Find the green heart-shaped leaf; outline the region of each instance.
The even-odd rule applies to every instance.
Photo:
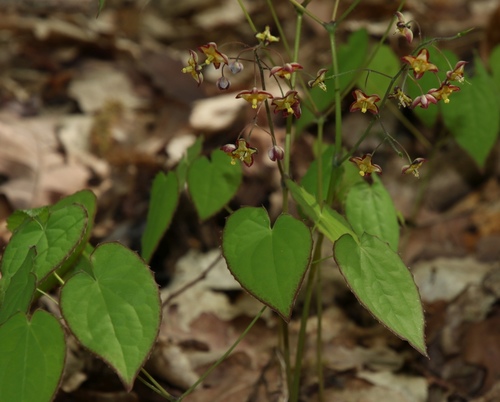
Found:
[[[142,249],[141,253],[145,261],[149,261],[162,237],[170,224],[178,203],[179,194],[178,193],[178,181],[175,172],[169,172],[167,176],[162,172],[157,174],[154,180],[151,192],[151,198],[148,212],[146,228],[141,239]]]
[[[137,374],[151,350],[158,332],[160,321],[160,302],[158,288],[149,269],[137,255],[118,243],[109,243],[98,246],[90,257],[93,276],[85,272],[78,273],[68,280],[61,290],[61,308],[63,315],[71,330],[81,343],[110,364],[121,378],[126,388],[130,390]]]
[[[243,288],[274,310],[288,322],[290,318],[294,302],[310,260],[312,241],[310,230],[300,221],[289,215],[280,215],[271,229],[269,216],[264,208],[247,207],[237,211],[228,218],[223,234],[223,253],[232,274]]]
[[[23,263],[16,273],[10,278],[0,278],[0,282],[5,290],[4,298],[0,302],[0,324],[4,323],[11,316],[20,311],[26,313],[27,313],[36,288],[36,276],[31,271],[34,265],[34,261],[36,254],[35,247],[31,247]]]
[[[359,243],[349,235],[342,236],[334,245],[334,257],[345,279],[358,300],[383,324],[401,338],[406,340],[423,355],[427,356],[424,335],[424,316],[419,294],[411,273],[401,260],[397,253],[392,250],[389,244],[374,236],[365,233],[359,238]]]
[[[6,249],[2,261],[2,274],[6,277],[12,277],[25,260],[29,247],[35,246],[37,251],[33,271],[40,282],[53,271],[61,266],[78,249],[82,249],[88,223],[87,211],[81,205],[70,205],[63,208],[53,210],[49,210],[48,214],[39,215],[28,219],[17,228]]]
[[[233,197],[241,184],[242,178],[242,171],[239,163],[232,165],[227,155],[218,149],[211,153],[211,160],[205,157],[200,157],[193,161],[191,166],[188,171],[187,180],[190,193],[199,216],[202,220],[208,218],[223,208]]]
[[[63,330],[55,317],[44,311],[35,311],[30,321],[24,313],[20,312],[11,317],[7,322],[0,326],[0,401],[4,402],[11,401],[27,402],[40,401],[51,401],[55,394],[63,371],[66,350]]]

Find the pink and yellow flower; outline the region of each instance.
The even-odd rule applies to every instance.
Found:
[[[413,39],[413,33],[411,29],[410,28],[410,24],[406,22],[404,17],[402,13],[398,11],[395,14],[398,20],[396,23],[396,29],[395,33],[397,33],[405,37],[409,44],[410,43],[411,43]]]
[[[235,165],[237,159],[244,163],[246,166],[250,167],[254,162],[254,157],[256,153],[259,153],[257,149],[249,146],[248,142],[245,139],[241,138],[237,140],[236,145],[232,144],[226,144],[219,149],[221,150],[231,157],[231,164]]]
[[[276,66],[272,68],[270,72],[270,76],[277,76],[281,78],[288,79],[288,81],[291,77],[292,73],[293,73],[297,70],[303,69],[303,67],[298,63],[293,62],[295,63],[286,63],[282,66]]]
[[[273,95],[268,92],[259,90],[255,87],[253,87],[252,90],[243,91],[237,94],[235,98],[241,98],[245,100],[250,103],[253,109],[256,109],[261,103],[267,99],[272,99]]]
[[[359,172],[360,176],[365,177],[369,177],[373,173],[381,174],[382,170],[380,166],[372,163],[372,155],[368,153],[361,157],[351,157],[349,160],[357,165]]]
[[[323,90],[324,91],[328,90],[327,89],[326,85],[324,82],[326,73],[329,69],[323,68],[318,71],[315,79],[308,81],[308,86],[311,88],[317,86]]]
[[[427,159],[421,158],[416,158],[411,164],[403,166],[402,170],[402,174],[408,174],[412,173],[416,178],[420,178],[418,170],[426,160]]]
[[[459,83],[463,83],[465,79],[464,78],[464,67],[467,62],[465,61],[460,61],[458,62],[457,62],[453,70],[446,73],[447,79],[447,80],[452,81],[458,81]]]
[[[454,92],[456,91],[460,91],[460,87],[443,82],[441,85],[438,89],[432,89],[428,91],[428,94],[432,95],[436,100],[443,100],[444,103],[449,103],[450,101],[448,97]]]
[[[350,108],[350,112],[354,112],[359,110],[364,114],[367,110],[373,114],[378,114],[379,112],[378,106],[374,104],[379,101],[380,97],[376,94],[368,96],[360,90],[356,89],[358,90],[353,91],[352,95],[356,100],[351,104]]]
[[[203,76],[201,72],[202,67],[198,65],[198,55],[192,50],[190,50],[190,56],[188,60],[188,65],[182,69],[183,74],[184,73],[190,73],[195,80],[198,84],[198,87],[203,81]]]
[[[406,56],[402,57],[402,61],[410,65],[413,70],[413,72],[415,79],[420,79],[424,74],[424,73],[428,71],[437,72],[438,70],[437,66],[433,64],[429,63],[429,51],[424,48],[419,51],[416,57],[412,56]]]
[[[221,64],[228,64],[229,62],[228,57],[224,54],[219,51],[215,42],[210,42],[205,45],[199,47],[200,51],[202,51],[207,57],[205,61],[207,65],[212,63],[217,70]]]
[[[274,113],[279,113],[277,112],[282,111],[283,118],[293,114],[296,118],[300,118],[301,114],[300,101],[297,91],[291,90],[286,93],[284,97],[278,98],[273,99],[272,103],[275,107]]]

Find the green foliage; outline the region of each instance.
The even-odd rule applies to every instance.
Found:
[[[289,321],[292,311],[293,305],[309,263],[312,245],[310,230],[300,221],[287,214],[280,215],[271,229],[269,216],[264,208],[245,207],[238,210],[228,218],[223,234],[222,249],[230,271],[243,288],[281,315],[285,321]]]
[[[98,16],[104,7],[105,5],[106,0],[98,0],[98,11],[97,16]]]
[[[66,349],[63,329],[57,319],[52,315],[44,311],[36,311],[30,318],[24,312],[19,312],[11,316],[9,320],[0,326],[0,373],[0,402],[39,402],[52,400],[55,394],[63,371]]]
[[[497,90],[493,79],[486,71],[480,59],[476,58],[474,62],[475,68],[475,75],[466,83],[462,85],[462,91],[454,93],[449,104],[442,104],[443,119],[446,126],[450,131],[457,142],[474,160],[480,167],[484,166],[487,157],[491,151],[497,139],[500,125],[500,104]]]
[[[109,363],[121,378],[126,388],[130,390],[136,375],[152,348],[160,325],[160,302],[157,286],[150,271],[136,254],[116,242],[98,246],[90,257],[92,268],[92,276],[84,272],[77,273],[66,282],[61,291],[61,311],[70,329],[81,344]]]
[[[188,148],[186,153],[179,163],[175,170],[178,178],[179,192],[181,192],[186,184],[187,171],[192,162],[199,156],[202,150],[203,141],[203,137],[201,136],[196,139],[196,141]]]
[[[361,237],[364,232],[377,236],[382,240],[387,242],[394,251],[397,251],[399,240],[399,228],[396,210],[389,194],[378,177],[374,176],[374,184],[370,185],[364,181],[358,183],[351,188],[347,195],[346,203],[345,207],[346,211],[346,216],[356,234]]]
[[[6,321],[11,316],[20,311],[26,314],[33,298],[36,287],[36,275],[32,271],[36,254],[35,247],[31,247],[28,252],[24,261],[21,266],[11,279],[2,298],[0,313],[0,325]]]
[[[322,181],[322,187],[321,189],[324,202],[326,200],[330,182],[331,176],[333,170],[331,166],[335,150],[334,145],[329,145],[323,149],[322,154],[311,163],[306,173],[301,180],[301,185],[307,192],[315,197],[319,197],[318,190],[319,170],[319,166],[321,163]]]
[[[52,399],[61,378],[66,348],[63,331],[57,319],[48,313],[39,311],[29,316],[33,303],[41,293],[51,292],[64,278],[70,277],[61,290],[61,306],[64,320],[80,342],[113,367],[122,379],[127,389],[131,388],[138,371],[151,351],[159,329],[160,317],[159,292],[150,271],[139,256],[119,244],[102,244],[94,250],[88,243],[96,210],[96,198],[91,191],[82,191],[63,199],[53,206],[15,212],[9,220],[9,226],[14,232],[2,258],[0,286],[2,293],[0,308],[0,371],[0,401],[46,402]]]
[[[26,218],[25,222],[18,227],[5,251],[2,267],[2,274],[7,280],[15,274],[24,261],[29,250],[25,245],[35,246],[37,251],[33,272],[40,282],[53,271],[62,266],[70,254],[79,248],[85,235],[88,219],[87,212],[82,206],[74,204],[63,209],[51,209],[47,215],[43,217]]]
[[[330,207],[326,205],[321,208],[316,199],[304,189],[291,180],[287,179],[286,184],[294,199],[308,218],[312,221],[319,231],[325,235],[330,241],[335,242],[344,234],[351,234],[352,236],[356,236],[347,222],[344,217]]]
[[[500,98],[500,94],[498,90],[500,89],[500,45],[497,45],[490,54],[489,65],[492,75],[492,77],[496,85],[497,95]]]
[[[234,165],[229,163],[227,155],[219,150],[214,150],[211,155],[211,160],[203,156],[199,157],[192,162],[187,174],[187,181],[190,193],[198,214],[201,219],[206,219],[213,215],[224,207],[232,198],[236,193],[242,181],[242,172],[240,164]]]
[[[385,242],[377,237],[364,233],[358,240],[347,234],[341,237],[334,245],[334,257],[346,281],[357,298],[374,316],[379,321],[401,338],[405,339],[424,355],[427,355],[424,336],[424,317],[419,294],[411,274],[395,251]]]
[[[150,261],[154,251],[170,224],[178,203],[179,195],[178,193],[179,189],[177,175],[173,172],[169,172],[168,175],[161,172],[155,177],[152,188],[150,204],[147,219],[147,224],[141,240],[142,250],[141,254],[145,261]]]

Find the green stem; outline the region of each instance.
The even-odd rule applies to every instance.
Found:
[[[307,281],[305,293],[305,299],[301,319],[297,345],[292,387],[290,394],[289,402],[298,402],[300,387],[300,379],[306,336],[307,321],[310,313],[310,308],[316,273],[319,263],[313,263],[310,268]],[[313,261],[320,261],[322,245],[324,237],[320,232],[318,235],[313,254]]]
[[[293,117],[289,115],[286,122],[285,145],[285,153],[283,166],[284,164],[282,179],[283,180],[290,177],[290,167],[291,157],[292,139]],[[300,48],[300,42],[303,18],[303,15],[306,9],[302,6],[297,8],[296,27],[295,31],[294,52],[291,62],[297,62]],[[284,184],[282,187],[282,196],[283,200],[282,209],[285,214],[288,210],[288,189]],[[296,74],[293,74],[291,80],[291,89],[294,89],[296,81]]]
[[[274,7],[273,4],[272,0],[266,0],[268,8],[270,9],[273,20],[275,23],[278,30],[279,35],[282,40],[283,45],[288,56],[289,57],[291,57],[290,47],[281,24]]]
[[[324,117],[319,117],[317,124],[317,142],[318,146],[317,151],[317,164],[318,168],[317,183],[317,201],[321,209],[323,209],[324,200],[323,189],[323,166],[322,162],[323,146],[323,138],[325,119]]]
[[[237,0],[239,4],[241,9],[245,16],[250,26],[254,33],[256,33],[258,32],[253,22],[251,17],[248,12],[242,0]]]
[[[45,296],[57,305],[59,305],[58,301],[57,301],[51,296],[47,293],[39,288],[35,289],[40,293]]]
[[[340,166],[336,163],[340,158],[342,151],[342,125],[341,102],[340,84],[339,73],[338,58],[336,46],[335,30],[336,32],[335,24],[327,24],[326,27],[329,34],[331,52],[332,54],[332,65],[334,77],[334,91],[335,113],[335,143],[334,162],[334,166]]]
[[[287,386],[288,391],[290,394],[291,386],[291,381],[292,375],[291,371],[290,350],[289,333],[288,324],[282,319],[280,319],[280,324],[279,329],[280,329],[281,349],[283,354],[283,358],[285,363],[285,370]]]
[[[207,370],[188,390],[183,393],[179,400],[181,400],[193,392],[199,384],[201,384],[212,372],[216,368],[229,356],[236,347],[244,338],[255,324],[260,318],[267,307],[263,305],[263,307],[252,321],[238,338],[228,350]]]
[[[322,280],[321,269],[318,269],[316,273],[316,298],[317,320],[316,343],[316,365],[318,381],[318,400],[321,402],[324,400],[324,389],[323,366],[322,329],[322,313],[323,309],[322,302],[322,295],[321,291],[322,287]]]
[[[151,389],[169,401],[170,401],[174,402],[179,400],[178,399],[168,393],[144,368],[141,368],[141,372],[149,381],[149,382],[145,380],[141,377],[139,375],[138,379]]]
[[[64,285],[65,283],[63,279],[57,274],[58,273],[54,271],[53,274],[57,280],[61,285]]]
[[[312,19],[321,25],[324,25],[325,23],[317,17],[311,12],[305,8],[306,7],[302,5],[295,0],[289,0],[289,2],[295,6],[298,12],[300,12],[307,15]],[[303,2],[307,4],[309,2]]]
[[[339,19],[335,19],[336,15],[334,13],[332,20],[333,21],[335,21],[337,25],[341,23],[353,10],[357,7],[361,0],[355,0],[344,12]]]

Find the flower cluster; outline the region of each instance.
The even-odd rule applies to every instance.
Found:
[[[266,47],[274,42],[278,42],[279,38],[271,34],[270,27],[266,26],[263,32],[256,34],[258,45],[252,48],[246,48],[235,58],[229,57],[220,51],[216,43],[211,42],[197,48],[205,58],[203,62],[199,62],[199,55],[194,51],[190,49],[186,67],[182,68],[182,72],[190,74],[199,86],[203,81],[203,69],[211,64],[221,71],[221,76],[215,83],[220,90],[228,90],[231,84],[229,79],[223,74],[226,67],[235,75],[243,70],[240,56],[244,52],[251,51],[255,52],[261,47]],[[292,88],[287,91],[281,91],[281,96],[275,96],[263,88],[254,87],[250,89],[241,91],[236,94],[236,98],[245,100],[258,113],[262,105],[267,102],[274,108],[274,113],[279,114],[283,117],[293,116],[297,119],[301,117],[301,111],[300,98],[298,92]],[[231,157],[231,164],[235,164],[238,159],[247,166],[252,166],[257,149],[252,147],[245,139],[239,138],[235,144],[227,144],[219,148]],[[296,62],[291,62],[269,68],[269,78],[275,79],[281,88],[282,82],[291,87],[292,77],[297,71],[304,69],[302,65]],[[284,150],[275,143],[275,139],[267,154],[272,161],[281,161],[284,156]],[[317,86],[326,91],[325,79],[326,69],[321,69],[317,74],[316,78],[309,82],[310,87]],[[258,64],[257,58],[254,63]]]
[[[221,75],[215,83],[220,90],[228,90],[232,82],[223,74],[226,67],[233,74],[237,74],[243,70],[242,61],[252,61],[241,56],[244,52],[253,53],[253,63],[261,70],[260,77],[256,75],[254,86],[250,89],[243,90],[236,94],[236,98],[246,101],[255,112],[254,125],[263,105],[285,118],[293,116],[297,119],[301,117],[301,100],[298,92],[294,87],[294,75],[301,72],[303,66],[297,62],[285,62],[281,65],[269,66],[257,55],[259,51],[280,40],[271,33],[270,27],[266,25],[265,30],[254,35],[259,43],[252,47],[246,47],[235,57],[229,57],[220,51],[216,43],[210,42],[197,48],[205,60],[200,62],[198,53],[190,49],[186,67],[182,68],[183,73],[190,74],[199,86],[203,81],[203,68],[210,65],[221,71]],[[450,102],[450,96],[461,89],[451,82],[463,83],[465,61],[459,61],[452,70],[446,72],[444,81],[439,80],[439,87],[431,89],[413,99],[404,92],[406,77],[411,79],[421,88],[418,82],[427,72],[438,74],[438,67],[430,61],[430,51],[423,46],[419,51],[401,58],[411,73],[406,75],[401,86],[395,86],[393,93],[388,96],[397,100],[399,106],[411,108],[419,107],[426,108],[441,101],[446,104]],[[350,112],[370,113],[377,117],[381,114],[379,108],[384,101],[378,94],[366,94],[362,89],[354,89],[352,95],[354,99],[349,108]],[[250,168],[253,164],[257,149],[251,146],[247,140],[239,136],[235,144],[227,144],[219,148],[231,158],[231,164],[236,164],[237,159]],[[372,163],[372,154],[368,153],[360,157],[354,156],[349,159],[357,166],[362,177],[369,177],[373,173],[381,174],[382,170],[379,165]],[[410,45],[414,38],[411,21],[407,21],[402,13],[398,11],[395,15],[396,19],[395,33],[403,36]],[[327,90],[325,81],[329,69],[323,68],[317,72],[315,77],[306,83],[309,88],[319,87],[323,92]],[[419,177],[418,170],[426,160],[418,157],[412,161],[407,154],[410,163],[402,168],[402,173]],[[284,156],[284,150],[278,146],[271,129],[272,145],[268,152],[269,158],[273,161],[281,161]],[[274,95],[266,90],[264,70],[269,72],[267,79],[273,79],[280,87],[280,95]],[[256,84],[259,77],[262,81],[261,88]],[[282,87],[287,85],[288,89]]]

